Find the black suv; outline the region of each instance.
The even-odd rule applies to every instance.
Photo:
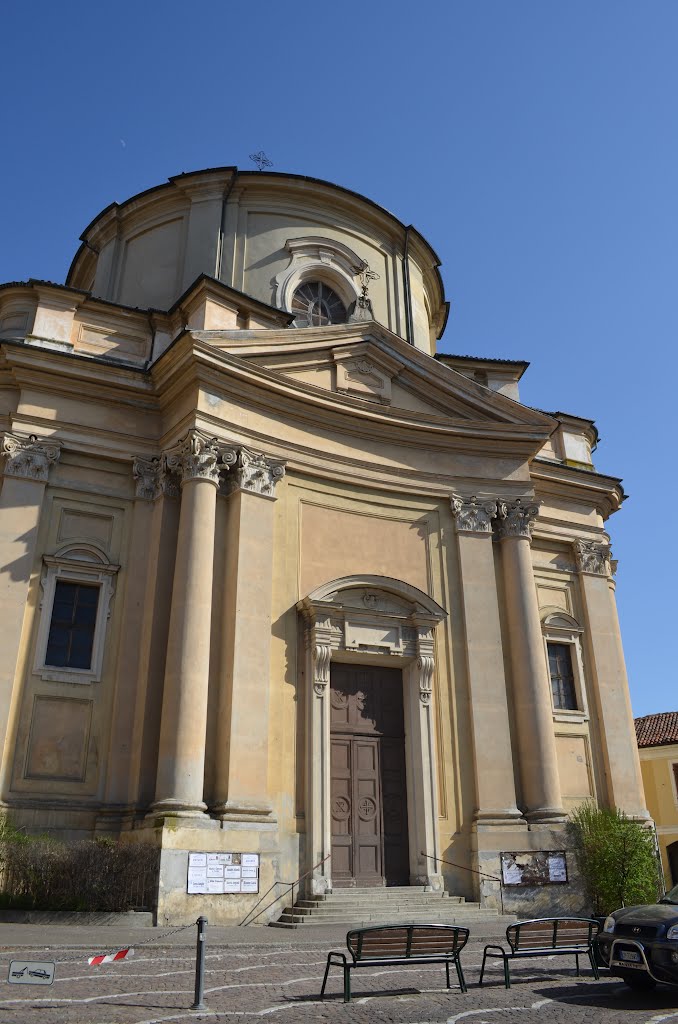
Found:
[[[596,941],[599,953],[604,963],[610,967],[611,974],[621,978],[633,989],[650,989],[658,982],[678,985],[678,884],[656,904],[627,907],[616,911],[608,916]]]

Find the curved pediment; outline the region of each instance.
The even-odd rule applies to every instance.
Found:
[[[315,589],[300,603],[306,607],[318,604],[334,604],[338,607],[358,609],[384,615],[410,615],[415,614],[429,616],[439,622],[446,617],[447,613],[438,603],[418,588],[403,581],[388,577],[367,574],[349,576],[334,580]]]

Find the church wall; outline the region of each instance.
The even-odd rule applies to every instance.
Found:
[[[65,452],[44,498],[26,607],[24,630],[25,641],[18,661],[13,696],[16,738],[7,751],[8,760],[3,796],[26,806],[22,811],[9,811],[13,821],[35,830],[53,829],[70,836],[92,834],[106,780],[111,715],[118,676],[122,607],[128,570],[125,566],[128,540],[126,528],[131,509],[127,497],[131,488],[125,467]],[[43,558],[84,545],[92,545],[122,570],[115,574],[109,619],[104,629],[102,673],[97,681],[74,682],[52,677],[60,674],[41,668],[38,646],[46,565]]]

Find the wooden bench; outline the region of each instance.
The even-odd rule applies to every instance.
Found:
[[[346,942],[351,961],[343,952],[331,951],[328,955],[320,996],[323,1000],[330,967],[334,964],[343,968],[344,1002],[350,1002],[350,970],[361,967],[431,963],[445,963],[447,988],[450,989],[450,963],[455,965],[461,992],[467,991],[459,955],[468,940],[469,932],[468,928],[433,924],[409,924],[405,925],[386,925],[352,930],[347,933]]]
[[[600,925],[597,921],[586,918],[545,918],[519,922],[506,928],[506,937],[511,951],[506,951],[502,945],[485,945],[479,982],[482,986],[487,958],[501,958],[503,962],[505,987],[510,988],[510,977],[509,964],[511,960],[556,955],[574,955],[576,960],[576,970],[579,977],[579,957],[584,954],[588,956],[595,979],[599,978],[593,947],[593,942],[600,929]]]

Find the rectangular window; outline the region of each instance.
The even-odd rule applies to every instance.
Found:
[[[547,643],[549,670],[552,689],[554,710],[577,710],[576,692],[570,644],[556,643]]]
[[[56,583],[45,660],[45,664],[49,666],[83,669],[91,669],[93,645],[100,589],[98,586],[58,580]]]

